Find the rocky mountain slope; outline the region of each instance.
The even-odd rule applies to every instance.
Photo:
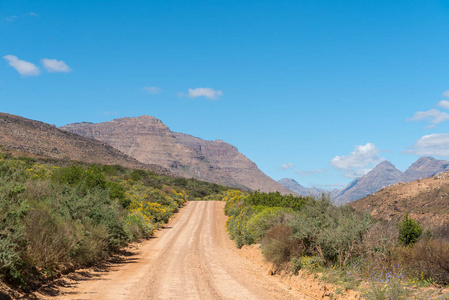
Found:
[[[220,140],[208,141],[186,134],[173,132],[158,119],[150,116],[140,116],[142,117],[116,119],[110,122],[98,123],[73,123],[60,128],[64,130],[101,141],[135,158],[141,162],[159,165],[169,169],[177,175],[185,177],[194,177],[198,179],[230,186],[247,188],[266,192],[271,191],[278,191],[287,195],[292,192],[269,177],[259,170],[255,163],[248,159],[233,146]]]
[[[438,160],[432,157],[421,157],[415,162],[404,172],[403,177],[403,181],[406,182],[416,180],[422,178],[427,178],[435,175],[442,172],[449,170],[449,162],[444,160]]]
[[[421,157],[415,162],[404,172],[402,172],[396,168],[393,164],[387,161],[384,161],[379,164],[372,170],[365,175],[354,180],[333,199],[339,205],[351,202],[364,197],[377,191],[384,187],[400,182],[407,182],[427,177],[449,170],[449,162],[442,160],[437,160],[431,157]]]
[[[387,161],[384,161],[379,164],[373,169],[365,175],[361,177],[354,180],[338,194],[334,200],[339,205],[354,201],[363,197],[384,187],[402,181],[403,173],[399,170],[391,163]]]
[[[58,159],[66,159],[91,163],[110,164],[119,164],[126,167],[133,168],[154,168],[158,171],[163,171],[163,169],[157,166],[151,166],[144,164],[129,156],[106,144],[90,138],[84,137],[65,131],[59,129],[54,126],[44,123],[5,113],[0,113],[0,142],[1,148],[5,150],[26,153],[36,156],[47,157]]]
[[[399,182],[349,204],[351,206],[360,211],[368,212],[374,217],[386,220],[399,220],[408,211],[411,217],[418,220],[428,228],[437,228],[449,225],[449,171],[431,177],[417,180],[406,183]]]
[[[324,194],[329,195],[332,197],[336,192],[338,193],[339,191],[335,189],[336,190],[330,191],[328,190],[315,187],[307,188],[298,183],[297,181],[291,178],[283,178],[280,180],[278,180],[278,182],[290,190],[299,194],[303,196],[318,196],[324,193]]]

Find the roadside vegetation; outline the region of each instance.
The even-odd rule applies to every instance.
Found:
[[[91,266],[106,259],[113,253],[133,241],[151,236],[154,231],[169,221],[170,217],[188,200],[219,197],[227,188],[193,179],[175,178],[156,174],[148,170],[129,170],[120,166],[75,164],[66,161],[42,160],[25,157],[14,157],[9,154],[0,154],[0,280],[16,287],[29,289],[47,280],[81,267]]]
[[[438,228],[431,231],[422,227],[418,222],[412,219],[406,214],[400,223],[385,222],[372,219],[369,215],[359,213],[349,206],[335,207],[324,194],[320,198],[283,196],[278,193],[248,193],[240,191],[228,191],[223,199],[226,201],[225,212],[229,217],[226,225],[228,233],[239,248],[244,245],[259,244],[263,254],[267,261],[274,263],[278,270],[287,270],[293,274],[304,273],[311,273],[325,281],[340,286],[336,294],[348,289],[359,290],[365,299],[449,299],[449,294],[443,294],[437,289],[421,289],[427,287],[441,287],[449,285],[449,227]]]

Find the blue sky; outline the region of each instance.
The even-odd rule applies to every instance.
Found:
[[[449,101],[449,29],[449,1],[125,1],[0,1],[0,110],[60,126],[79,121],[101,122],[127,116],[151,115],[160,119],[174,131],[187,133],[209,140],[221,139],[234,145],[263,171],[276,180],[289,176],[305,186],[326,186],[343,185],[367,171],[384,158],[404,170],[422,154],[449,160]]]

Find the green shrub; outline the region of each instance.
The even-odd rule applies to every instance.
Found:
[[[247,229],[248,233],[252,238],[253,242],[260,242],[268,230],[277,225],[285,222],[295,214],[293,210],[289,208],[273,207],[269,207],[263,209],[263,210],[249,219],[247,223]]]
[[[53,171],[51,178],[54,183],[63,184],[67,184],[72,186],[77,185],[83,186],[83,191],[95,188],[106,189],[106,183],[105,176],[97,166],[92,166],[85,170],[81,166],[73,165],[66,168],[59,168]]]
[[[24,280],[22,273],[24,263],[22,257],[27,243],[25,234],[23,220],[28,213],[29,209],[29,205],[23,198],[23,193],[25,189],[23,184],[15,182],[14,177],[11,172],[0,177],[0,275],[6,276],[9,280],[17,284],[22,285]]]
[[[103,165],[102,164],[101,169],[106,175],[111,176],[117,176],[125,173],[127,169],[119,165]]]
[[[141,178],[146,178],[147,176],[147,172],[146,174],[145,170],[133,170],[130,174],[130,179],[134,181],[139,181],[143,179]]]
[[[104,174],[101,171],[97,166],[91,166],[84,172],[83,177],[84,183],[87,189],[91,189],[95,188],[106,189],[106,182]]]
[[[50,207],[46,205],[40,204],[39,207],[34,207],[27,215],[24,220],[27,245],[26,259],[30,265],[49,271],[57,270],[61,266],[68,265],[71,260],[70,254],[74,249],[78,241],[77,236],[76,229],[73,223],[57,215],[51,213]]]
[[[226,225],[227,231],[230,237],[236,244],[239,249],[246,244],[252,244],[254,241],[253,237],[248,231],[247,225],[247,221],[255,214],[255,210],[251,207],[247,207],[241,206],[241,210],[237,215],[233,215],[228,218]]]
[[[247,197],[242,191],[235,190],[231,190],[226,192],[225,197],[222,199],[226,202],[224,210],[225,214],[229,216],[235,216],[239,214],[240,212],[240,207],[244,204]]]
[[[296,275],[298,275],[300,269],[307,269],[312,271],[316,271],[322,268],[323,267],[323,263],[320,257],[300,256],[296,256],[291,259],[292,264],[292,272]]]
[[[408,217],[408,213],[406,213],[401,221],[399,225],[399,241],[403,244],[408,246],[413,244],[418,240],[421,235],[423,231],[423,229],[420,223]]]
[[[306,197],[301,196],[297,197],[292,195],[282,195],[278,192],[263,193],[256,191],[248,196],[245,202],[249,205],[260,205],[270,207],[280,207],[291,208],[294,210],[299,211],[305,205],[309,203],[313,199]]]
[[[142,210],[134,210],[129,213],[124,219],[127,225],[126,229],[127,229],[129,235],[133,237],[133,241],[134,240],[142,238],[147,238],[152,235],[157,228],[157,225],[153,223],[150,217],[145,215]]]
[[[130,203],[129,199],[126,198],[126,190],[123,186],[116,182],[108,181],[106,183],[106,187],[108,188],[109,192],[109,198],[111,199],[115,199],[119,201],[123,208],[128,208]]]
[[[52,181],[56,183],[63,184],[74,185],[80,182],[82,178],[85,171],[82,167],[75,165],[70,166],[72,167],[63,168],[59,168],[53,171],[51,178]]]
[[[89,266],[107,257],[109,253],[108,229],[104,224],[94,225],[88,221],[82,222],[75,222],[77,235],[76,237],[77,243],[70,253],[73,262],[78,266]]]
[[[366,215],[359,215],[351,208],[347,206],[337,208],[333,206],[328,199],[323,198],[305,207],[302,211],[295,216],[289,224],[293,231],[294,237],[302,246],[306,250],[305,255],[314,256],[320,256],[324,262],[338,263],[343,267],[350,258],[361,254],[363,250],[363,239],[364,235],[372,225],[370,217]]]

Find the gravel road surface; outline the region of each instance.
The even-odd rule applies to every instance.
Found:
[[[291,289],[273,276],[269,276],[265,270],[246,259],[238,255],[235,247],[225,231],[225,224],[226,218],[223,213],[224,202],[210,201],[208,202],[189,202],[172,220],[167,227],[159,231],[155,237],[143,243],[135,255],[128,257],[125,262],[112,267],[109,271],[91,275],[59,289],[58,295],[53,297],[46,296],[47,299],[312,299]]]

